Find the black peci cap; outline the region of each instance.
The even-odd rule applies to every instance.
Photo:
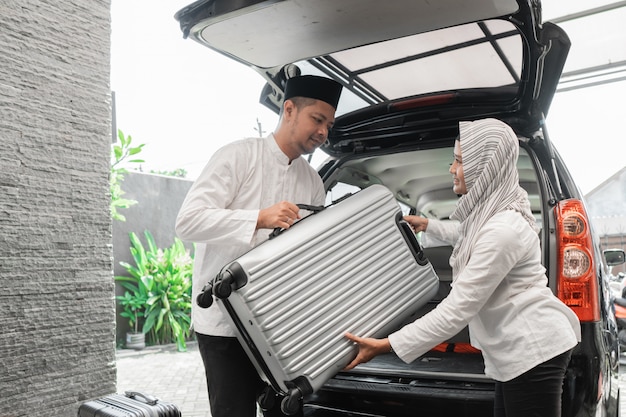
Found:
[[[342,88],[341,84],[329,78],[310,75],[304,75],[291,78],[287,80],[285,91],[285,100],[295,97],[302,97],[311,98],[323,101],[329,104],[336,109],[338,104]]]

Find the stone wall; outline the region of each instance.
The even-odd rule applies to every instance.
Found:
[[[0,416],[75,416],[80,402],[114,392],[116,384],[111,222],[109,209],[108,178],[111,137],[110,60],[110,1],[87,2],[74,0],[62,1],[40,0],[0,1],[0,258],[0,276],[2,284],[0,295]]]

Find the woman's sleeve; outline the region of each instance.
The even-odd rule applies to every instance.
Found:
[[[445,245],[454,246],[459,236],[459,223],[456,221],[443,221],[435,219],[429,219],[427,229],[423,234],[422,241],[425,247],[441,246]]]
[[[526,252],[523,248],[515,230],[502,221],[490,221],[485,226],[473,247],[469,262],[456,278],[449,294],[435,309],[389,336],[393,349],[404,362],[410,362],[427,352],[433,347],[455,335],[465,327],[479,312],[488,301],[497,287]]]

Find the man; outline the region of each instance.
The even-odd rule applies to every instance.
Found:
[[[300,76],[287,80],[283,105],[276,131],[265,138],[250,138],[229,144],[216,152],[191,188],[179,212],[176,223],[177,234],[183,240],[196,242],[192,298],[192,322],[205,368],[212,417],[254,417],[256,413],[256,399],[265,386],[237,340],[234,332],[216,303],[203,310],[194,302],[205,284],[213,279],[224,265],[267,239],[273,228],[288,228],[301,217],[297,204],[324,205],[325,193],[319,174],[300,156],[311,153],[325,141],[332,126],[342,86],[331,79],[315,76]],[[275,407],[264,415],[280,415],[280,402],[276,401]]]

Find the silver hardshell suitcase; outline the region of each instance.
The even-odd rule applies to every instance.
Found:
[[[408,224],[402,220],[401,209],[389,189],[380,185],[373,185],[300,221],[226,265],[198,299],[200,306],[206,294],[214,294],[221,309],[226,312],[237,332],[237,336],[263,379],[285,397],[281,405],[283,412],[290,415],[296,411],[303,396],[315,391],[349,363],[356,353],[356,348],[344,335],[347,331],[362,337],[383,337],[409,318],[435,295],[439,286],[438,278],[428,260],[423,258],[420,246]]]

